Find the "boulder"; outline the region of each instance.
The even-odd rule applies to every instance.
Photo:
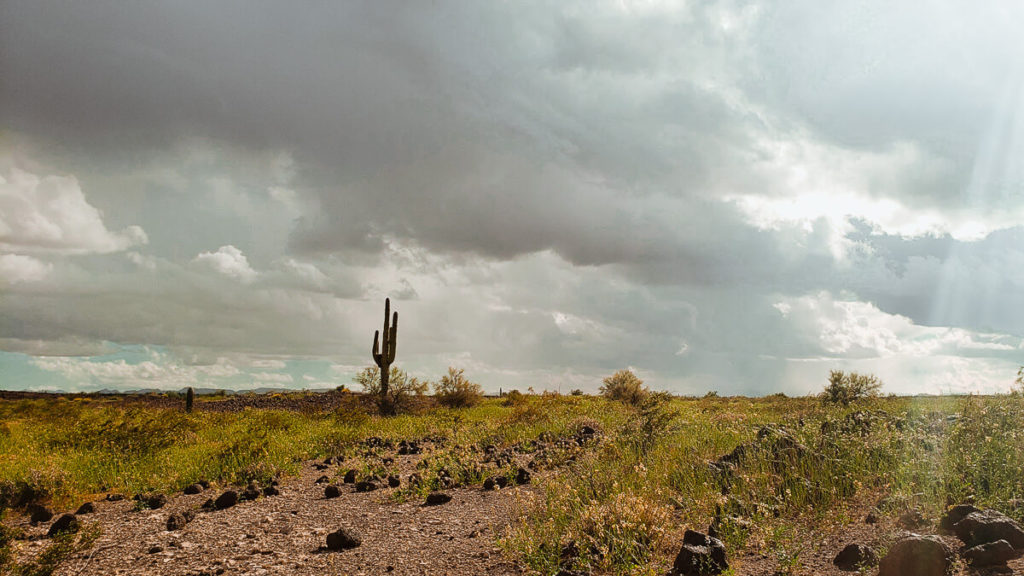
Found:
[[[75,514],[78,515],[90,514],[95,512],[95,505],[91,502],[85,502],[76,510]]]
[[[878,576],[945,576],[951,566],[952,552],[941,539],[935,536],[923,536],[915,534],[909,534],[895,543],[880,562]]]
[[[315,484],[319,485],[320,484],[325,484],[330,482],[330,479],[325,475],[321,475],[315,482]]]
[[[521,485],[525,484],[529,484],[531,480],[531,476],[529,471],[524,468],[520,467],[516,473],[515,479],[515,483]]]
[[[972,567],[1004,566],[1008,561],[1018,557],[1022,554],[1013,548],[1006,540],[996,540],[998,541],[977,545],[969,548],[960,554],[964,557]]]
[[[53,512],[44,506],[37,504],[31,504],[26,508],[29,515],[30,521],[33,524],[50,521],[54,516]]]
[[[395,475],[389,475],[387,479],[388,486],[392,488],[396,488],[400,486],[401,482],[399,476]]]
[[[274,485],[270,485],[263,489],[263,495],[267,497],[280,495],[280,491],[278,487]]]
[[[340,488],[336,485],[331,484],[327,486],[324,493],[325,499],[331,499],[336,498],[341,496],[341,492]]]
[[[64,533],[76,533],[80,528],[80,523],[74,514],[64,514],[55,521],[50,527],[47,533],[48,536],[52,537]]]
[[[260,489],[253,483],[249,483],[245,489],[240,495],[240,499],[245,500],[254,500],[258,499],[261,494]]]
[[[877,556],[873,549],[867,546],[859,544],[849,544],[834,558],[833,563],[839,569],[845,571],[856,571],[864,567],[868,567],[876,565],[878,561]]]
[[[350,549],[357,547],[361,545],[361,539],[360,535],[351,529],[342,528],[328,534],[326,538],[327,549],[336,551]]]
[[[239,500],[239,496],[237,492],[233,490],[227,490],[216,498],[214,501],[213,506],[216,510],[221,510],[229,508],[237,504]]]
[[[720,574],[728,568],[725,546],[720,540],[692,530],[687,530],[684,536],[683,544],[673,564],[674,573],[684,576],[708,576]]]
[[[342,481],[346,484],[351,484],[356,482],[357,471],[353,469],[349,469],[345,474]]]
[[[374,491],[378,489],[378,484],[372,481],[362,481],[355,484],[356,492],[367,492]]]
[[[1006,540],[1015,550],[1024,550],[1024,529],[1015,521],[995,510],[986,510],[969,513],[958,522],[953,525],[953,532],[969,547],[994,542],[998,540]]]
[[[183,493],[187,495],[192,495],[201,493],[204,489],[202,485],[198,483],[194,483],[189,485],[184,488]]]
[[[428,494],[425,501],[426,505],[439,505],[444,504],[450,501],[452,497],[448,494],[443,492],[436,492],[436,491]]]
[[[981,512],[981,510],[970,504],[960,504],[949,509],[940,520],[939,526],[940,530],[951,532],[955,524],[959,522],[968,515],[974,512]]]
[[[174,513],[168,516],[166,523],[166,531],[175,531],[183,529],[192,518],[192,514],[187,512],[183,513]]]

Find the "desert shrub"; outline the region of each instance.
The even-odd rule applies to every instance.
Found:
[[[409,377],[407,372],[396,367],[391,367],[389,373],[389,380],[388,393],[386,397],[381,395],[381,389],[380,368],[376,366],[369,366],[353,378],[354,382],[362,386],[365,393],[378,397],[378,406],[382,413],[393,413],[408,408],[411,396],[421,396],[426,393],[430,384],[415,377]]]
[[[869,374],[860,374],[856,372],[846,373],[842,371],[830,371],[829,382],[822,394],[822,402],[841,404],[846,406],[854,401],[865,398],[878,396],[882,383],[876,376]]]
[[[570,395],[573,396],[583,396],[584,394],[582,390],[580,389],[575,389],[571,391]]]
[[[620,370],[613,375],[604,379],[600,391],[603,396],[615,400],[624,402],[633,405],[639,405],[644,399],[648,392],[647,388],[643,386],[643,381],[636,376],[631,370]]]
[[[506,398],[503,403],[505,407],[512,407],[522,405],[525,401],[525,397],[522,393],[517,390],[512,390],[506,394]]]
[[[468,380],[464,375],[464,370],[448,367],[448,374],[442,377],[434,386],[435,397],[440,404],[450,407],[468,407],[476,404],[482,399],[482,390],[479,385]]]

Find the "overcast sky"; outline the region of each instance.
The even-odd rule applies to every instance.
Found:
[[[487,389],[597,389],[603,376],[630,366],[653,388],[688,394],[799,394],[821,390],[832,368],[875,373],[892,393],[1005,392],[1024,356],[1024,5],[1016,2],[523,2],[59,2],[30,0],[0,2],[0,387],[13,389],[326,387],[344,383],[369,363],[373,331],[381,327],[386,295],[401,316],[396,365],[429,379],[455,364]]]

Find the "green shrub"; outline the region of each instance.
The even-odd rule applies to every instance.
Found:
[[[846,373],[834,370],[830,372],[829,383],[822,394],[822,400],[826,403],[836,403],[846,406],[854,401],[865,398],[878,396],[882,383],[876,376],[868,374],[861,375],[856,372]]]
[[[503,405],[507,407],[519,406],[525,402],[525,397],[522,393],[517,390],[510,390],[506,395]]]
[[[429,382],[421,381],[417,378],[408,376],[407,372],[396,367],[391,367],[389,373],[389,382],[387,398],[380,398],[379,407],[382,413],[392,413],[408,408],[409,401],[412,396],[421,396],[426,393],[429,387]],[[376,366],[369,366],[354,377],[353,381],[363,387],[365,393],[372,396],[380,397],[381,387],[380,368]]]
[[[613,375],[603,380],[603,384],[600,389],[601,394],[606,397],[611,399],[621,401],[633,405],[637,405],[641,404],[648,392],[647,388],[643,386],[643,381],[636,376],[632,371],[627,369],[618,371]]]
[[[457,369],[449,366],[447,375],[443,376],[434,386],[435,397],[440,404],[450,407],[467,407],[477,404],[482,398],[482,391],[481,387],[465,378],[463,369]]]
[[[575,389],[571,391],[570,395],[573,396],[583,396],[584,392],[580,389]]]

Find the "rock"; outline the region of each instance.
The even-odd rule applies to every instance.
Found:
[[[257,486],[253,483],[249,483],[244,491],[240,495],[240,500],[255,500],[259,498],[261,492]]]
[[[143,506],[143,507],[151,509],[159,509],[166,505],[167,501],[166,495],[158,493],[156,494],[138,494],[132,498]]]
[[[951,532],[954,525],[960,521],[969,514],[975,512],[981,512],[981,510],[970,504],[960,504],[949,509],[940,520],[939,527],[942,530]]]
[[[164,548],[158,545],[154,545],[149,548],[148,551],[149,554],[155,554],[163,552]]]
[[[330,479],[325,475],[321,475],[315,482],[316,485],[322,484],[329,483]]]
[[[187,495],[192,495],[201,493],[204,489],[202,485],[198,483],[194,483],[189,485],[184,488],[183,493]]]
[[[41,522],[46,522],[52,519],[55,514],[47,508],[39,504],[30,504],[27,508],[31,523],[34,524]]]
[[[356,492],[365,492],[374,491],[378,489],[378,485],[374,482],[370,481],[362,481],[355,484]]]
[[[78,515],[90,514],[95,512],[95,505],[91,502],[85,502],[76,510],[75,514]]]
[[[998,540],[1006,540],[1015,550],[1024,550],[1024,531],[1018,523],[994,509],[985,511],[971,512],[953,526],[953,531],[968,547],[994,542]]]
[[[917,529],[927,525],[927,521],[921,513],[921,512],[915,509],[911,509],[899,516],[898,521],[899,525],[910,530]]]
[[[395,475],[389,475],[387,480],[388,486],[392,488],[396,488],[400,486],[401,482],[399,476]]]
[[[531,476],[529,471],[524,468],[520,467],[516,473],[515,480],[516,484],[522,485],[525,484],[529,484],[531,480]]]
[[[845,571],[856,571],[863,567],[867,567],[874,566],[878,561],[877,556],[873,549],[867,546],[859,544],[849,544],[834,558],[833,563],[839,569]]]
[[[233,490],[227,490],[215,499],[213,507],[217,510],[221,510],[229,508],[237,504],[239,500],[239,496],[237,492]]]
[[[326,486],[324,494],[326,499],[331,499],[336,498],[341,496],[341,492],[340,488],[336,485],[332,485]]]
[[[866,516],[864,520],[865,524],[873,525],[878,523],[879,519],[875,512],[869,512]]]
[[[209,498],[201,505],[201,509],[206,510],[211,510],[215,509],[215,503],[214,499],[210,498]]]
[[[191,515],[183,513],[174,513],[169,515],[166,522],[166,530],[170,531],[182,530],[191,519]]]
[[[499,488],[503,488],[507,487],[509,482],[507,476],[498,476],[495,478],[495,482]]]
[[[951,567],[952,552],[938,537],[910,534],[895,543],[880,562],[878,576],[944,576]]]
[[[349,469],[345,474],[342,481],[346,484],[351,484],[356,482],[356,478],[357,472],[353,469]]]
[[[483,490],[494,490],[496,487],[496,483],[495,478],[491,477],[485,480],[483,484]]]
[[[692,530],[687,530],[684,536],[684,542],[673,564],[674,573],[684,576],[700,576],[720,574],[728,568],[724,544],[720,540]]]
[[[109,502],[121,501],[125,499],[124,495],[111,493],[105,496],[105,500]]]
[[[408,455],[419,454],[421,451],[419,444],[416,442],[412,442],[403,440],[399,443],[398,450],[398,455]]]
[[[444,504],[450,501],[452,497],[448,494],[443,492],[432,492],[428,494],[425,503],[428,505],[439,505]]]
[[[263,488],[263,495],[267,497],[280,495],[280,490],[276,486],[272,485]]]
[[[998,540],[993,542],[977,545],[965,550],[961,554],[968,562],[973,567],[981,567],[1005,565],[1008,561],[1018,557],[1022,554],[1016,550],[1005,540]]]
[[[203,479],[200,479],[200,480],[196,482],[205,490],[210,488],[210,484],[207,480]]]
[[[47,533],[48,536],[52,537],[59,534],[66,533],[76,533],[80,528],[80,523],[74,514],[64,514],[55,521],[50,527]]]
[[[328,534],[326,540],[328,549],[337,551],[355,548],[361,545],[361,538],[358,533],[350,529],[342,528]]]

